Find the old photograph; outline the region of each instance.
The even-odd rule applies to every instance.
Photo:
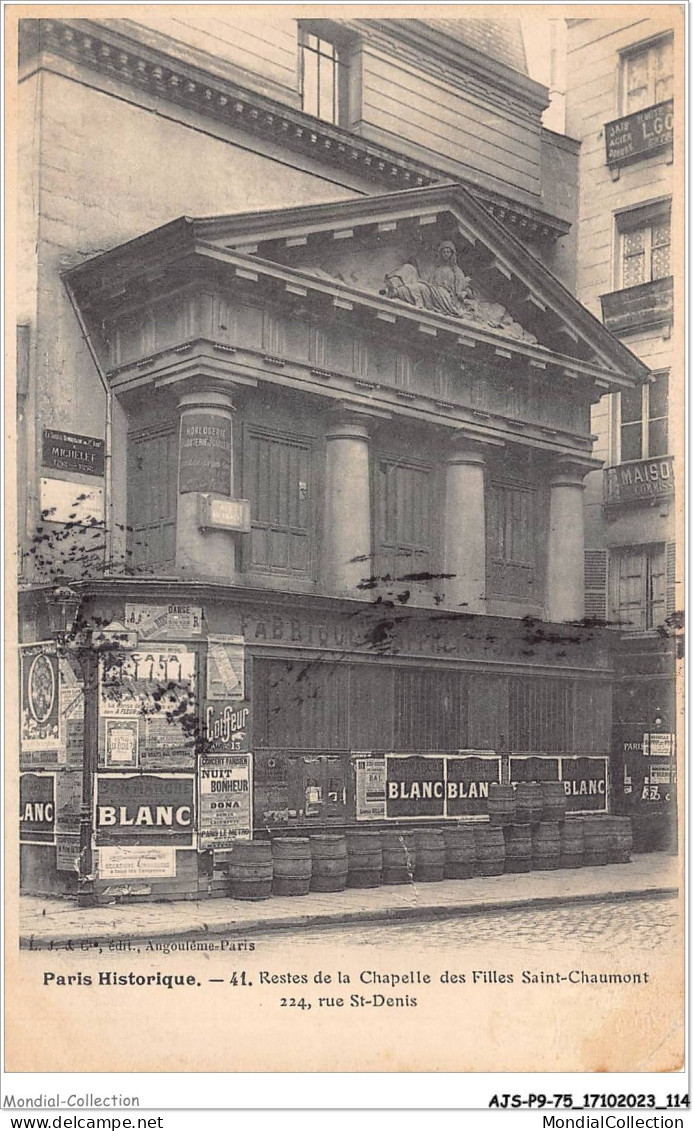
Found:
[[[684,1044],[683,828],[684,386],[683,5],[204,6],[6,6],[9,163],[6,649],[6,1070],[10,1072],[455,1072],[672,1073],[650,1107],[681,1109]]]

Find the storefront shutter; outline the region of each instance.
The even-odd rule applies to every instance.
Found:
[[[592,619],[607,620],[608,616],[607,583],[608,575],[608,551],[604,549],[586,549],[585,554],[585,616]]]

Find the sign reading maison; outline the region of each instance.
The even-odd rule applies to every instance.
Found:
[[[655,151],[673,143],[673,100],[669,100],[605,124],[606,162],[612,168],[646,156]]]
[[[104,476],[104,440],[87,436],[68,433],[52,429],[43,429],[42,462],[45,467],[97,476]]]
[[[673,457],[668,456],[652,460],[644,460],[622,464],[608,470],[607,503],[625,503],[656,499],[672,495],[674,491],[674,478]]]

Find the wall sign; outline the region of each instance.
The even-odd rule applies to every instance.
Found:
[[[33,773],[20,773],[19,803],[20,843],[55,844],[55,773]]]
[[[174,878],[176,874],[176,849],[172,847],[139,846],[135,847],[111,846],[97,849],[97,873],[100,879],[153,879]]]
[[[662,148],[673,143],[673,100],[668,100],[605,124],[606,163],[611,167],[617,167],[645,157]]]
[[[386,817],[386,759],[381,757],[360,757],[355,759],[354,765],[355,777],[355,797],[356,809],[355,814],[357,819],[382,819]]]
[[[60,681],[59,664],[54,645],[48,642],[20,646],[21,688],[21,724],[20,737],[22,749],[26,751],[57,750],[61,742]]]
[[[211,412],[186,412],[181,416],[179,456],[179,493],[208,492],[219,494],[229,497],[231,493],[232,423],[228,417]]]
[[[608,771],[608,758],[604,756],[575,756],[560,758],[560,772],[567,798],[567,812],[604,813],[608,811],[609,784]]]
[[[619,465],[609,470],[612,480],[611,488],[614,502],[622,503],[633,502],[645,499],[654,499],[672,495],[674,491],[674,476],[673,457],[664,457],[656,460],[641,461]]]
[[[193,841],[194,823],[194,779],[191,775],[133,774],[97,774],[95,807],[96,813],[96,838],[99,845],[118,844],[134,844],[191,845]]]
[[[252,754],[236,755],[203,755],[200,760],[199,773],[198,845],[203,848],[229,849],[238,840],[252,840]]]
[[[125,608],[125,625],[128,630],[136,632],[139,640],[162,639],[170,638],[179,639],[200,636],[202,632],[202,607],[193,605],[181,604],[153,605],[149,604],[134,604],[126,603]]]
[[[102,487],[93,487],[72,481],[52,478],[40,478],[40,501],[42,520],[49,522],[62,523],[74,526],[90,526],[103,524],[104,518],[104,491]]]
[[[205,753],[216,753],[247,750],[250,738],[250,706],[247,700],[240,700],[234,700],[208,703],[205,710]]]
[[[43,429],[42,464],[50,468],[98,476],[104,476],[104,440],[92,437],[70,433],[52,429]]]

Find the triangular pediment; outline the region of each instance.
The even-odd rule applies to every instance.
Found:
[[[591,362],[633,377],[643,377],[647,368],[600,323],[521,242],[511,235],[459,184],[447,184],[421,189],[264,212],[229,215],[191,221],[198,240],[358,292],[390,300],[402,307],[431,312],[469,329],[479,326],[512,340],[538,344],[553,352]]]

